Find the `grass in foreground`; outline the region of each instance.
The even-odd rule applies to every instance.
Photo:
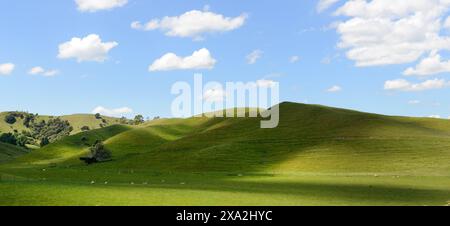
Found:
[[[257,205],[372,205],[428,205],[441,206],[449,204],[450,198],[450,178],[438,177],[402,177],[398,178],[390,176],[356,176],[300,175],[244,176],[243,177],[231,176],[227,178],[210,175],[161,175],[157,176],[135,177],[127,182],[123,181],[116,183],[112,180],[97,180],[94,185],[89,181],[78,183],[54,181],[20,181],[3,180],[0,184],[0,205],[145,205]]]

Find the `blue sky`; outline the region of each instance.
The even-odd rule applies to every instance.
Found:
[[[197,72],[202,73],[207,81],[253,81],[264,79],[280,82],[281,100],[333,106],[392,115],[425,116],[438,115],[444,118],[450,117],[450,84],[447,80],[449,70],[447,37],[450,24],[446,25],[449,6],[445,1],[423,1],[419,0],[397,5],[399,10],[389,9],[388,1],[378,0],[372,1],[317,0],[247,1],[101,0],[96,0],[90,5],[79,6],[86,0],[42,1],[3,0],[0,7],[0,93],[2,97],[0,111],[21,110],[42,114],[58,115],[78,113],[89,113],[100,106],[111,110],[121,108],[133,109],[125,115],[142,114],[146,116],[170,116],[171,101],[176,97],[170,94],[171,85],[178,81],[192,81],[192,75]],[[206,24],[203,31],[168,35],[170,29],[161,22],[164,17],[177,17],[197,9],[199,14],[220,15],[231,20],[236,19],[236,23]],[[177,70],[161,70],[149,71],[149,66],[166,54],[173,53],[182,58],[204,48],[208,50],[209,56],[216,62]],[[102,44],[111,43],[115,46],[101,53],[80,53],[70,49],[62,54],[59,46],[76,38],[82,39],[92,34],[97,35]],[[257,49],[261,53],[260,58],[250,65],[247,56]],[[158,28],[144,28],[151,19],[159,19]],[[139,20],[141,27],[133,29],[131,23]],[[408,26],[403,24],[412,24],[411,30],[400,30]],[[299,61],[291,62],[293,56],[298,56]],[[14,64],[14,69],[8,68],[6,64]],[[191,26],[180,22],[179,26]],[[384,24],[372,24],[382,20]],[[36,69],[34,74],[30,73],[32,68]],[[215,22],[208,19],[205,23]]]

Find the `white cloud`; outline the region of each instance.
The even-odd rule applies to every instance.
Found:
[[[411,67],[406,70],[405,70],[403,74],[408,76],[413,75],[424,76],[436,74],[446,72],[450,72],[450,60],[448,61],[442,61],[440,55],[433,51],[433,52],[430,53],[429,57],[425,58],[420,61],[418,65],[415,66],[415,68]]]
[[[204,48],[196,51],[190,56],[184,57],[180,57],[173,53],[168,53],[153,62],[153,64],[149,66],[149,71],[166,71],[175,70],[198,69],[210,69],[214,68],[214,67],[217,62],[211,55],[208,49]]]
[[[347,50],[346,57],[356,62],[356,66],[371,66],[409,63],[417,61],[422,55],[435,50],[450,50],[450,37],[441,35],[442,22],[450,6],[450,1],[446,0],[374,0],[370,1],[362,0],[348,0],[345,4],[336,11],[334,15],[350,17],[345,21],[337,24],[336,29],[341,38],[338,47]]]
[[[448,17],[447,18],[445,21],[443,26],[445,27],[443,28],[450,29],[450,16]]]
[[[326,10],[332,6],[339,1],[341,0],[319,0],[319,4],[318,2],[316,9],[318,13],[322,12]]]
[[[257,60],[261,58],[263,54],[263,51],[259,50],[255,50],[253,51],[249,54],[246,57],[248,65],[249,64],[254,64],[258,61]]]
[[[123,116],[128,114],[133,113],[133,110],[131,108],[127,107],[118,108],[114,109],[109,109],[102,106],[97,106],[92,112],[92,114],[96,114],[99,113],[99,114],[108,116],[115,117]]]
[[[421,101],[417,100],[411,100],[407,102],[409,103],[407,104],[416,105],[421,103]]]
[[[75,0],[79,10],[83,12],[94,12],[102,10],[110,10],[114,8],[121,7],[127,4],[129,0]]]
[[[55,69],[50,70],[47,70],[39,66],[38,66],[30,69],[28,73],[32,75],[41,75],[45,77],[51,77],[56,75],[60,72],[57,70],[53,70]]]
[[[427,80],[421,83],[411,83],[403,79],[398,79],[396,80],[390,80],[385,82],[384,88],[385,90],[400,91],[410,92],[415,91],[421,91],[444,88],[450,86],[450,82],[440,79]]]
[[[291,64],[292,63],[295,63],[299,61],[300,59],[300,57],[298,56],[291,56],[289,60]]]
[[[0,64],[0,75],[9,75],[14,71],[15,67],[15,65],[11,63],[7,63],[3,64]]]
[[[102,42],[100,36],[96,34],[91,34],[83,38],[74,37],[70,41],[63,43],[59,45],[59,51],[58,58],[63,59],[76,58],[78,62],[89,61],[94,61],[101,62],[105,61],[108,57],[108,52],[119,44],[116,42]]]
[[[40,74],[46,71],[41,67],[37,66],[39,67],[32,67],[34,68],[30,69],[29,74],[36,75],[36,74]]]
[[[440,119],[441,119],[441,116],[439,115],[431,115],[427,117],[431,118]]]
[[[335,85],[326,90],[328,92],[338,92],[342,91],[342,88],[340,87],[341,86]]]
[[[167,36],[178,37],[189,37],[197,39],[201,39],[203,34],[208,33],[224,32],[234,30],[244,25],[247,18],[245,14],[233,18],[231,17],[226,17],[220,14],[213,13],[206,10],[204,11],[192,10],[179,16],[169,17],[165,17],[161,19],[153,19],[143,25],[138,21],[133,22],[130,26],[134,29],[141,30],[154,30],[158,29],[163,31]]]

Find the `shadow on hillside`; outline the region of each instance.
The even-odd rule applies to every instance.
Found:
[[[178,186],[164,186],[164,188],[171,188],[193,190],[191,189],[200,190],[215,191],[256,193],[272,195],[288,195],[285,197],[297,196],[306,200],[329,200],[329,205],[337,205],[345,203],[352,203],[357,205],[362,204],[377,205],[377,203],[384,205],[388,204],[393,205],[445,205],[450,198],[450,191],[427,189],[419,189],[400,187],[376,185],[350,185],[321,183],[301,182],[245,182],[241,181],[237,182],[222,181],[220,186],[194,185],[186,185],[186,187]],[[297,204],[302,206],[302,203]]]

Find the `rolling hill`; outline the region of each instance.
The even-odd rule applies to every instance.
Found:
[[[155,184],[151,188],[156,192],[171,191],[173,196],[164,202],[152,196],[146,202],[130,201],[134,196],[123,196],[123,200],[96,201],[103,203],[155,205],[163,203],[205,205],[211,204],[194,191],[217,192],[219,204],[274,205],[322,204],[367,205],[377,204],[406,205],[444,205],[450,198],[450,120],[385,116],[322,106],[291,103],[282,103],[280,107],[280,125],[274,129],[260,129],[260,118],[210,118],[164,119],[152,121],[137,127],[130,127],[117,125],[77,134],[9,162],[0,166],[0,172],[41,182],[45,174],[45,180],[66,188],[67,183],[86,183],[90,181],[104,181],[122,186],[128,184],[143,196],[150,197],[147,191],[131,186],[136,183],[145,184]],[[113,152],[113,161],[89,166],[84,165],[78,158],[87,154],[88,146],[81,137],[87,138],[89,145],[98,139],[104,140],[106,147]],[[198,199],[183,202],[177,199],[186,194],[187,190],[193,192]],[[232,199],[229,192],[246,197],[247,201]],[[50,189],[39,183],[32,186],[42,186],[43,191]],[[267,192],[266,201],[257,201]],[[48,169],[44,174],[41,169]]]

